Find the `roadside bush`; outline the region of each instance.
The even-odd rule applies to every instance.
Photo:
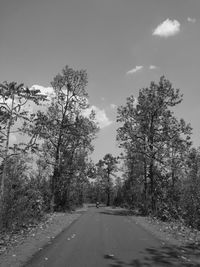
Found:
[[[4,203],[2,212],[1,216],[2,220],[2,225],[3,229],[14,230],[15,230],[19,228],[23,225],[29,224],[30,223],[34,223],[39,220],[40,220],[43,215],[43,200],[40,192],[33,189],[28,189],[21,191],[19,195],[18,193],[17,195],[17,191],[13,192],[7,192],[6,196],[4,199]]]
[[[37,188],[37,183],[34,182],[32,177],[31,179],[28,174],[29,170],[27,166],[25,158],[19,157],[11,157],[8,166],[7,177],[5,185],[5,190],[3,202],[3,206],[1,211],[1,225],[0,227],[4,230],[15,230],[26,224],[33,223],[41,219],[43,215],[44,205],[44,200],[41,192],[39,188]]]
[[[200,230],[200,192],[198,187],[196,186],[189,186],[185,191],[183,195],[182,203],[183,217],[184,220],[187,225],[197,229]]]
[[[157,210],[156,216],[163,221],[169,221],[179,219],[179,210],[174,206],[170,203],[168,203],[164,202],[160,204]]]

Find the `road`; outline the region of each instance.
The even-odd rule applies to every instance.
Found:
[[[47,267],[104,267],[151,266],[192,266],[180,261],[181,260],[179,252],[170,246],[162,245],[162,242],[157,239],[151,234],[137,224],[128,216],[123,211],[117,210],[110,210],[104,207],[100,207],[99,209],[93,207],[88,209],[79,219],[63,232],[50,244],[36,254],[25,266],[28,267],[38,267],[42,266]]]

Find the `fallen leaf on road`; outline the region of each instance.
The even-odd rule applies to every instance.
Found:
[[[188,260],[186,257],[182,256],[180,257],[184,260]]]
[[[104,257],[108,259],[110,258],[114,258],[114,254],[108,254]]]
[[[111,254],[108,256],[113,257],[114,257],[114,254]]]

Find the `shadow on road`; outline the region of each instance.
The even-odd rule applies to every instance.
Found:
[[[119,258],[117,258],[117,255],[104,255],[104,258],[108,260],[108,266],[113,267],[125,267],[130,266],[137,267],[150,266],[155,267],[159,266],[180,267],[200,267],[200,244],[188,243],[188,244],[181,246],[169,245],[165,245],[159,248],[155,247],[148,248],[143,252],[141,252],[141,257],[136,258],[129,262],[125,262]],[[108,210],[110,209],[104,210],[106,209],[98,211],[101,214],[121,216],[125,216],[138,215],[133,213],[135,211],[114,209]]]
[[[132,211],[126,210],[104,210],[99,212],[101,214],[111,215],[122,216],[129,216],[134,215],[136,214]]]
[[[145,250],[147,251],[141,253],[141,259],[134,259],[130,262],[125,262],[113,255],[112,256],[108,255],[104,255],[104,258],[110,261],[110,264],[107,266],[114,267],[126,267],[130,266],[137,267],[152,266],[152,267],[156,266],[183,267],[200,267],[200,245],[188,244],[189,245],[179,247],[177,246],[164,246],[161,248],[149,248]]]

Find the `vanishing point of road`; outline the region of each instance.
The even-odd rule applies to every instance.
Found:
[[[99,208],[91,207],[86,211],[72,225],[62,232],[58,237],[54,239],[52,243],[41,250],[24,266],[27,267],[110,267],[127,267],[133,266],[137,267],[144,266],[185,266],[179,257],[175,255],[173,249],[169,246],[163,245],[163,243],[155,237],[133,221],[131,217],[119,210],[109,209],[102,207]]]

